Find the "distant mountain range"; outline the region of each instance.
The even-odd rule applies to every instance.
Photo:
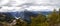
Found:
[[[15,16],[18,16],[22,14],[24,15],[24,13],[27,13],[32,14],[30,13],[36,14],[40,14],[44,15],[51,14],[53,12],[51,11],[26,11],[22,12],[0,12],[1,13],[9,13]],[[58,14],[58,11],[57,12]]]
[[[43,11],[25,11],[23,12],[0,12],[0,14],[3,13],[1,14],[6,14],[8,16],[14,16],[16,19],[19,17],[22,17],[20,18],[26,21],[29,22],[31,21],[30,16],[37,16],[39,14],[45,15],[53,13],[50,11],[49,12]],[[57,11],[57,13],[58,13],[58,12]],[[9,18],[8,17],[8,19],[9,19]],[[16,18],[16,17],[17,17],[17,18]]]

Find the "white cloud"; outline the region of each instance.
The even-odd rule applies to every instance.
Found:
[[[10,0],[1,0],[0,2],[0,6],[7,4]]]
[[[15,6],[21,5],[27,2],[27,0],[12,0],[8,3],[10,3],[10,5]]]
[[[0,10],[0,12],[14,12],[19,11],[23,11],[25,10],[20,8],[22,7],[10,7],[4,6],[6,7],[2,7]]]
[[[4,6],[1,10],[0,8],[0,11],[5,11],[3,12],[7,11],[11,11],[9,12],[14,11],[12,12],[19,11],[24,11],[26,9],[29,11],[53,11],[54,8],[56,8],[57,12],[59,7],[60,7],[60,0],[11,0],[14,2],[9,2],[11,6],[12,4],[12,7],[7,7],[9,6],[5,7]],[[17,7],[15,7],[20,5],[24,5],[23,6]],[[1,3],[0,2],[0,4],[1,4]],[[29,3],[30,3],[30,4],[29,5]],[[28,5],[27,6],[27,4],[28,4]]]
[[[54,11],[52,10],[56,7],[52,6],[30,6],[29,8],[25,8],[29,11]],[[52,9],[52,7],[53,7],[53,8]]]

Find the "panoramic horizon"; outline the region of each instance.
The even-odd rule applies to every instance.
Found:
[[[0,0],[0,26],[60,26],[60,0]]]

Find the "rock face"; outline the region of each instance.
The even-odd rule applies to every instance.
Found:
[[[1,24],[0,22],[0,26],[3,26],[2,22]]]
[[[0,16],[0,20],[3,20],[9,22],[17,18],[15,18],[15,17],[19,18],[17,17],[22,17],[20,18],[29,23],[31,22],[31,18],[29,17],[33,16],[37,16],[38,14],[39,13],[28,12],[30,11],[26,11],[22,12],[10,12],[0,13],[1,15]],[[4,17],[1,17],[2,16]]]
[[[28,23],[20,19],[16,19],[14,20],[10,23],[6,22],[0,22],[0,26],[26,26],[27,24]]]
[[[0,21],[4,22],[5,21],[9,23],[12,22],[13,18],[14,19],[11,14],[7,13],[0,13]]]

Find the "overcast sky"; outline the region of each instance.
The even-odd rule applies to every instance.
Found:
[[[3,0],[1,1],[0,2],[0,8],[2,5],[2,9],[0,9],[0,11],[5,11],[3,12],[8,11],[16,11],[28,9],[26,10],[31,11],[53,11],[54,8],[55,10],[56,8],[57,12],[60,7],[60,0]]]

